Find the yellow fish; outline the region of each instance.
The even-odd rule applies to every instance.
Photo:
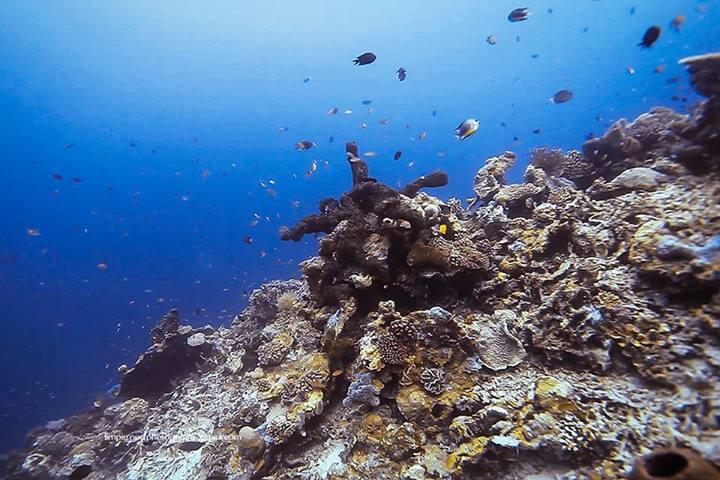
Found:
[[[461,141],[476,133],[479,128],[480,123],[476,119],[470,118],[465,121],[458,126],[455,131],[455,136]]]
[[[439,230],[440,234],[444,235],[447,233],[448,227],[446,224],[442,224],[439,226]]]

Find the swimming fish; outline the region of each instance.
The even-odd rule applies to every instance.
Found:
[[[347,109],[343,112],[345,115],[349,115],[353,113],[351,109]]]
[[[244,237],[244,242],[247,244],[252,244],[253,242],[253,237],[249,236],[245,236],[247,237]]]
[[[476,133],[479,127],[480,123],[475,118],[470,118],[461,123],[455,130],[455,136],[461,141]]]
[[[418,140],[421,141],[427,138],[427,132],[422,131],[418,136]]]
[[[315,143],[310,141],[304,140],[305,141],[300,141],[295,144],[295,148],[299,151],[304,151],[316,146]]]
[[[446,224],[441,224],[439,227],[439,232],[441,235],[445,235],[447,233],[448,227]]]
[[[642,41],[637,45],[643,48],[648,48],[652,46],[658,39],[661,33],[661,28],[658,26],[650,26],[647,30],[643,36]]]
[[[404,81],[406,78],[406,69],[405,69],[402,67],[401,67],[396,71],[399,81]]]
[[[627,73],[631,75],[634,75],[636,72],[633,66],[631,65],[627,65],[626,68]]]
[[[285,126],[283,127],[278,127],[278,130],[281,132],[287,132],[288,128],[289,127]]]
[[[529,16],[530,12],[528,7],[521,8],[517,8],[511,11],[507,18],[511,22],[518,22],[527,20]]]
[[[368,151],[363,154],[366,158],[373,158],[377,156],[377,153],[373,151]]]
[[[495,35],[491,35],[486,38],[486,42],[490,45],[496,45],[497,41],[497,39]]]
[[[385,119],[382,119],[378,120],[378,123],[382,125],[388,125],[390,123],[389,120]]]
[[[680,14],[676,16],[672,19],[670,23],[670,27],[677,32],[679,32],[681,25],[685,22],[686,18],[685,16]]]
[[[328,142],[329,143],[333,143],[334,141],[334,136],[330,136],[332,137],[329,137]]]
[[[63,175],[55,173],[56,174],[52,174],[52,178],[59,181],[62,180],[63,180]]]
[[[372,102],[372,100],[368,99],[361,101],[361,104],[367,106],[371,104]]]
[[[662,73],[666,70],[666,65],[664,64],[660,64],[656,66],[653,71],[657,74]]]
[[[26,229],[26,233],[28,236],[37,237],[41,235],[41,233],[39,229],[31,227],[29,227]]]
[[[542,133],[542,129],[541,128],[537,128],[533,130],[534,135],[535,134],[538,134]]]
[[[394,160],[399,160],[402,156],[402,152],[401,150],[397,150],[393,156]]]
[[[329,115],[333,115],[337,114],[338,110],[338,108],[336,107],[334,107],[329,110],[328,110],[327,114]]]
[[[367,65],[373,63],[376,59],[377,58],[375,54],[371,52],[366,52],[356,58],[353,62],[356,65],[362,66],[363,65]]]
[[[551,99],[552,103],[559,104],[567,102],[572,99],[574,94],[569,90],[564,89],[555,93]]]
[[[107,269],[108,267],[107,263],[105,262],[100,262],[97,264],[97,268],[100,270],[104,270],[103,271]]]
[[[82,181],[81,177],[73,177],[72,180],[72,182],[77,183],[81,183]]]
[[[311,77],[306,77],[303,81],[303,83],[309,83],[311,81]]]
[[[432,116],[436,116],[437,114],[437,110],[433,110],[432,112]]]

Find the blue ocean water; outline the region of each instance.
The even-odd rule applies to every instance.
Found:
[[[121,2],[80,0],[70,3],[27,0],[0,2],[0,207],[0,312],[4,343],[0,355],[0,452],[20,445],[28,429],[83,408],[118,381],[117,365],[132,362],[147,346],[149,328],[173,306],[192,324],[227,324],[243,306],[250,290],[267,280],[297,277],[299,261],[313,254],[316,241],[280,242],[278,229],[315,210],[318,200],[348,190],[351,179],[344,152],[345,141],[357,140],[361,152],[377,152],[368,162],[373,176],[393,186],[438,168],[448,171],[451,184],[434,192],[444,198],[471,196],[472,177],[485,158],[511,149],[520,155],[513,176],[519,180],[531,148],[542,145],[577,149],[589,133],[601,134],[614,120],[637,115],[658,104],[684,110],[696,101],[678,58],[720,49],[720,4],[715,1],[675,0],[547,0],[518,4],[504,0],[451,5],[446,2],[397,1]],[[462,143],[453,138],[454,127],[471,116],[481,121],[480,131]],[[652,49],[636,46],[651,24],[664,30]],[[512,24],[506,19],[511,10],[522,5],[531,9],[529,20]],[[574,92],[571,102],[554,104],[548,99],[561,88]],[[372,65],[354,66],[351,60],[367,51],[379,57]],[[317,143],[315,148],[299,153],[293,145],[302,139]],[[678,32],[668,26],[678,14],[686,17]],[[408,78],[401,83],[394,72],[403,66]],[[392,160],[396,149],[404,152],[400,160]],[[494,46],[485,41],[492,34],[498,39]]]

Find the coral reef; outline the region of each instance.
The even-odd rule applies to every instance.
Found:
[[[324,199],[319,214],[307,216],[281,236],[298,241],[306,233],[322,232],[317,255],[302,263],[302,279],[268,283],[252,293],[247,307],[228,327],[195,329],[181,325],[178,312],[170,312],[152,332],[152,345],[132,368],[122,367],[121,397],[32,431],[25,448],[12,454],[6,478],[171,479],[493,479],[538,478],[616,480],[627,478],[712,478],[720,461],[720,221],[720,185],[717,100],[715,60],[688,60],[697,89],[709,96],[688,115],[657,108],[632,122],[618,121],[604,136],[587,142],[582,151],[535,150],[522,183],[508,185],[505,174],[517,157],[512,151],[489,159],[474,178],[474,208],[465,211],[457,200],[445,202],[417,190],[447,183],[445,174],[428,174],[399,191],[372,179],[353,142],[346,146],[354,187],[338,200]],[[706,477],[676,476],[685,472],[699,472]]]

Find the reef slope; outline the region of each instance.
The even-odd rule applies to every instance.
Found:
[[[288,241],[322,230],[317,256],[302,262],[302,279],[265,284],[251,295],[249,305],[228,327],[195,329],[181,324],[178,312],[170,312],[152,332],[152,346],[133,367],[121,367],[120,399],[31,431],[26,448],[13,454],[5,478],[86,479],[422,479],[625,478],[638,455],[672,445],[687,447],[716,463],[720,462],[720,230],[720,128],[716,57],[688,61],[699,90],[709,96],[688,115],[658,107],[631,122],[619,120],[603,137],[589,140],[581,151],[535,150],[523,183],[507,185],[504,174],[517,157],[511,151],[487,160],[475,177],[472,210],[454,198],[446,202],[418,190],[446,183],[441,172],[422,177],[398,192],[372,178],[351,143],[347,149],[354,187],[339,200],[324,199],[319,212],[283,233]]]

